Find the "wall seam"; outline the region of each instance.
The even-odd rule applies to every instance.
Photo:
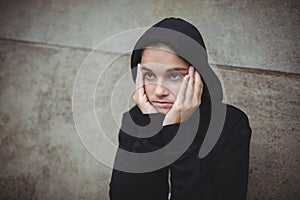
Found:
[[[261,75],[277,76],[284,77],[296,78],[298,79],[300,78],[300,74],[291,72],[287,72],[272,70],[253,68],[236,66],[232,66],[219,64],[212,64],[210,65],[214,65],[218,69],[231,71],[249,73]],[[54,49],[62,49],[77,50],[88,51],[92,51],[93,49],[92,48],[82,47],[70,46],[58,44],[44,43],[43,42],[29,41],[17,39],[5,38],[1,38],[0,36],[0,41],[15,43],[23,44],[27,44],[31,46],[36,47]],[[94,50],[95,51],[101,53],[103,53],[115,55],[120,55],[120,53],[106,51],[100,50]],[[123,55],[129,55],[131,54],[127,53]]]

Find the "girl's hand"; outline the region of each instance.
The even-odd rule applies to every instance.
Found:
[[[136,86],[135,93],[133,97],[134,100],[137,105],[142,112],[143,113],[145,114],[156,113],[158,112],[151,104],[148,100],[148,99],[145,93],[143,81],[143,75],[141,69],[140,64],[138,64],[137,69]]]
[[[176,99],[172,107],[165,117],[163,123],[164,127],[166,125],[178,123],[182,122],[188,119],[193,113],[200,105],[201,103],[201,98],[203,90],[203,84],[200,77],[199,72],[195,71],[194,67],[190,66],[189,70],[188,75],[185,76],[181,85]]]

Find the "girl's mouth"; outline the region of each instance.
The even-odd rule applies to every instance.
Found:
[[[155,107],[164,108],[171,108],[173,105],[174,104],[170,102],[160,101],[152,101],[152,103]]]

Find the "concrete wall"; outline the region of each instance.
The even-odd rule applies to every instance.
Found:
[[[94,46],[113,35],[130,29],[150,26],[162,18],[170,16],[181,17],[195,24],[202,32],[213,63],[217,64],[216,69],[223,79],[228,103],[235,105],[243,110],[248,114],[253,131],[251,147],[250,173],[248,199],[300,199],[299,183],[300,157],[299,151],[300,137],[299,120],[300,116],[299,99],[300,74],[299,55],[299,20],[300,4],[296,1],[235,1],[230,0],[220,1],[157,1],[139,1],[135,0],[119,1],[55,1],[21,0],[0,2],[0,140],[0,199],[108,199],[107,192],[111,169],[95,159],[83,145],[77,133],[72,114],[72,92],[76,75],[83,61]],[[117,131],[116,123],[121,119],[119,114],[115,123],[110,117],[103,119],[110,110],[111,90],[118,80],[128,71],[129,57],[117,51],[109,52],[99,51],[95,63],[108,62],[119,56],[111,65],[115,70],[107,71],[100,81],[96,91],[96,113],[100,120],[105,122],[105,132],[111,133],[106,136],[116,143]],[[115,111],[122,111],[121,107]]]

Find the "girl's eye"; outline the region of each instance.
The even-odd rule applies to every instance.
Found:
[[[144,75],[145,78],[149,80],[153,80],[155,77],[153,73],[148,72],[147,71]]]
[[[170,79],[173,80],[178,80],[182,78],[182,75],[178,73],[174,73],[170,74]]]

